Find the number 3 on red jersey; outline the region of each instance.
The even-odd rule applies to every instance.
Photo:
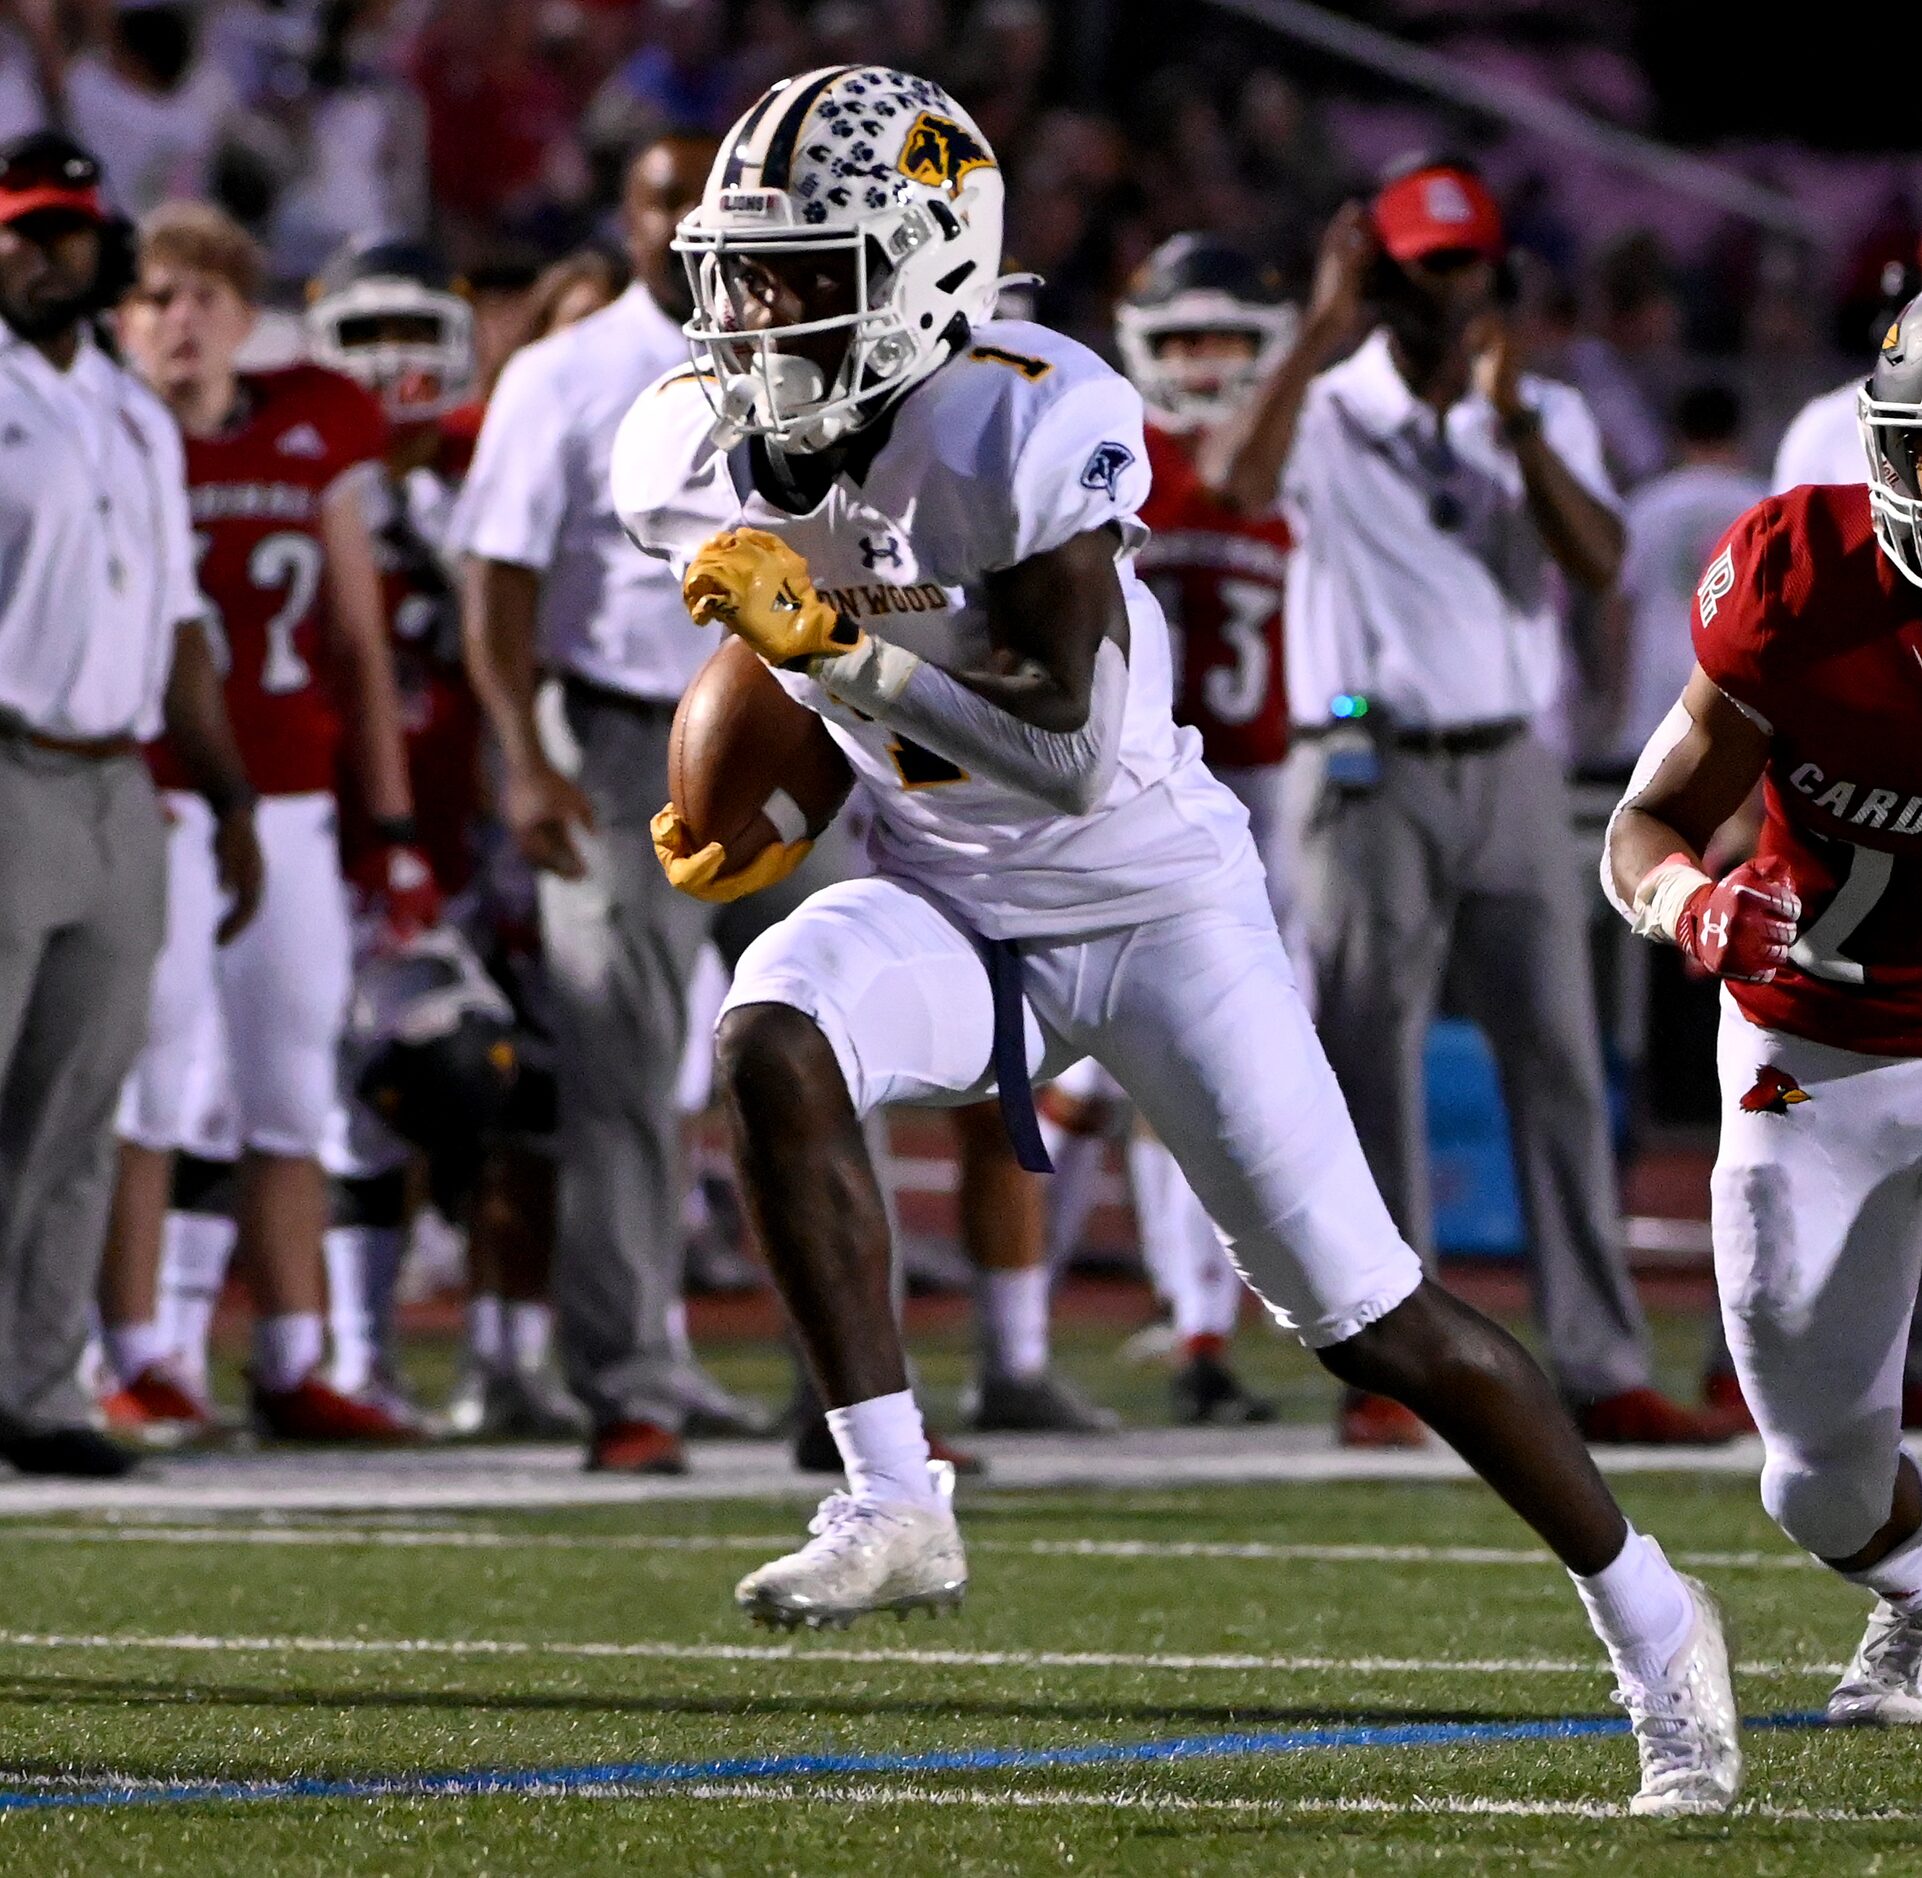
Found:
[[[304,689],[313,681],[312,669],[295,644],[296,634],[318,597],[324,565],[322,544],[308,534],[289,530],[267,535],[256,544],[246,563],[249,580],[264,594],[281,594],[280,603],[264,623],[265,646],[259,682],[261,692],[281,696]],[[224,676],[232,670],[232,648],[221,611],[204,592],[206,627],[217,664]],[[203,531],[195,534],[197,564],[211,547],[211,537]]]

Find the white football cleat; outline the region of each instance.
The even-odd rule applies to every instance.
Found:
[[[1870,1615],[1866,1631],[1842,1679],[1828,1698],[1826,1713],[1829,1724],[1849,1726],[1897,1726],[1922,1724],[1922,1617],[1906,1616],[1879,1599]]]
[[[813,1536],[803,1547],[752,1572],[736,1586],[735,1603],[757,1624],[784,1629],[842,1627],[869,1613],[892,1610],[904,1619],[911,1609],[926,1608],[931,1614],[960,1605],[968,1581],[965,1554],[951,1506],[954,1472],[946,1461],[928,1463],[939,1495],[934,1505],[860,1500],[840,1491],[823,1500],[808,1529]]]
[[[1740,1791],[1743,1763],[1739,1714],[1732,1687],[1727,1647],[1719,1608],[1705,1587],[1693,1577],[1680,1575],[1694,1608],[1689,1634],[1657,1683],[1624,1682],[1617,1698],[1628,1711],[1640,1759],[1642,1785],[1629,1806],[1633,1815],[1666,1817],[1727,1812]]]

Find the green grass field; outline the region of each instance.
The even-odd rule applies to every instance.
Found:
[[[1567,1584],[1472,1487],[1348,1485],[1161,1494],[978,1494],[967,1512],[977,1582],[963,1617],[770,1644],[740,1625],[727,1604],[731,1579],[796,1528],[793,1507],[727,1502],[550,1514],[106,1526],[71,1519],[0,1531],[8,1616],[0,1638],[1,1788],[54,1801],[65,1784],[409,1780],[432,1774],[809,1757],[860,1762],[980,1750],[1045,1751],[1348,1727],[1526,1722],[1607,1715],[1606,1686]],[[9,1871],[873,1872],[904,1858],[947,1871],[1376,1872],[1592,1871],[1893,1872],[1922,1869],[1922,1786],[1908,1738],[1782,1730],[1751,1735],[1751,1817],[1670,1828],[1588,1814],[1628,1793],[1632,1752],[1624,1738],[1324,1747],[1133,1764],[831,1770],[758,1779],[736,1769],[605,1792],[141,1802],[25,1809],[0,1820]],[[1631,1481],[1631,1511],[1679,1552],[1728,1555],[1704,1569],[1731,1609],[1752,1716],[1808,1709],[1854,1641],[1860,1607],[1844,1588],[1791,1564],[1738,1482]],[[1406,1541],[1409,1558],[1290,1556],[1287,1547],[1373,1547]],[[1462,1559],[1449,1548],[1499,1548],[1505,1557]]]
[[[9,1873],[900,1873],[1595,1873],[1890,1874],[1922,1871],[1922,1741],[1790,1727],[1753,1730],[1747,1810],[1731,1820],[1662,1826],[1619,1816],[1633,1783],[1631,1744],[1619,1733],[1542,1739],[1539,1724],[1606,1725],[1608,1685],[1567,1580],[1482,1490],[1465,1484],[1351,1483],[1121,1492],[964,1490],[975,1585],[962,1616],[779,1641],[749,1629],[730,1608],[733,1579],[799,1535],[806,1508],[793,1500],[680,1502],[567,1510],[0,1518],[0,1868]],[[1746,1712],[1760,1719],[1818,1708],[1862,1621],[1859,1598],[1788,1552],[1743,1478],[1643,1474],[1622,1482],[1632,1515],[1714,1585],[1733,1619]],[[1067,1337],[1079,1373],[1142,1415],[1153,1379],[1106,1364],[1110,1328]],[[1326,1406],[1314,1372],[1277,1342],[1249,1356],[1301,1415]],[[923,1365],[938,1400],[961,1372],[959,1340],[932,1338]],[[744,1382],[763,1359],[743,1348],[721,1363]],[[203,1790],[221,1783],[280,1783],[245,1799]]]

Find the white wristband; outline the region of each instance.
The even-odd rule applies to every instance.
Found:
[[[1639,936],[1656,938],[1672,945],[1677,943],[1677,923],[1684,907],[1701,887],[1715,884],[1700,868],[1675,857],[1651,869],[1638,886],[1632,904],[1632,931]]]
[[[867,634],[853,651],[811,660],[810,674],[841,703],[879,718],[898,699],[922,661],[904,649]]]

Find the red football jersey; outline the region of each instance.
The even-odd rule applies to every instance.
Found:
[[[1205,760],[1215,768],[1277,765],[1287,753],[1289,723],[1283,663],[1283,593],[1290,534],[1280,515],[1254,519],[1229,510],[1202,487],[1183,441],[1151,426],[1145,431],[1153,486],[1140,517],[1153,532],[1136,565],[1162,605],[1173,638],[1176,718],[1200,730]]]
[[[243,413],[234,427],[212,438],[185,437],[186,472],[198,555],[198,582],[207,600],[217,655],[225,665],[225,697],[248,776],[263,795],[332,790],[340,725],[327,688],[322,623],[326,568],[322,534],[322,500],[343,474],[382,455],[386,425],[376,402],[353,380],[317,367],[303,365],[242,378]],[[187,787],[185,773],[164,741],[153,750],[153,769],[162,787]]]
[[[1756,1024],[1871,1054],[1922,1056],[1922,593],[1904,579],[1875,544],[1865,486],[1801,486],[1756,505],[1724,536],[1697,589],[1692,622],[1697,662],[1728,696],[1766,721],[1773,739],[1765,774],[1765,818],[1758,853],[1781,858],[1805,909],[1791,967],[1766,984],[1731,984],[1738,1006]]]

